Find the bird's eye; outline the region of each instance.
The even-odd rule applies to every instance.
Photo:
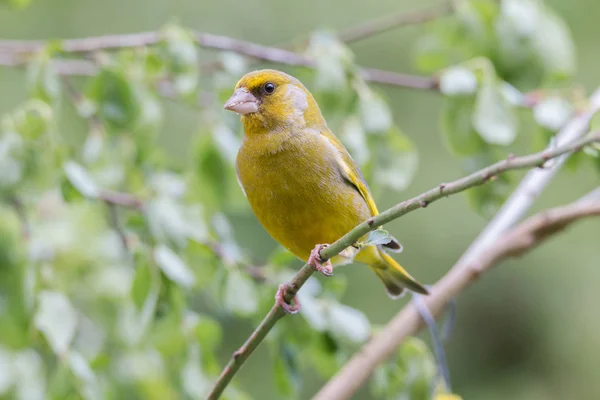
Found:
[[[272,94],[275,90],[275,84],[271,83],[272,82],[267,82],[264,86],[264,92],[268,94]]]

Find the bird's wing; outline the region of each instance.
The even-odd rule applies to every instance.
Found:
[[[357,190],[366,203],[372,216],[376,216],[379,213],[374,200],[371,194],[367,184],[357,164],[344,146],[334,134],[328,129],[324,130],[320,132],[339,153],[338,164],[342,175],[347,182]],[[382,245],[389,250],[396,252],[402,251],[402,246],[395,238],[391,237],[391,242]]]
[[[339,156],[338,161],[340,171],[347,182],[355,188],[366,202],[372,216],[376,216],[378,212],[376,205],[365,180],[357,164],[337,137],[328,129],[320,132],[338,152]]]

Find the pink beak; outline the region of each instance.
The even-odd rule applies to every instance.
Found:
[[[243,88],[239,88],[234,91],[232,96],[228,99],[224,106],[224,109],[235,112],[240,115],[243,115],[256,112],[258,111],[258,101],[254,95],[250,93],[247,89]]]

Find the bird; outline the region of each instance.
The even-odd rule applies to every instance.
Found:
[[[231,96],[224,105],[224,109],[239,114],[244,131],[243,139],[236,158],[236,172],[238,181],[256,217],[272,238],[296,256],[327,276],[332,275],[333,265],[337,266],[348,262],[342,254],[324,262],[320,256],[320,250],[334,242],[362,222],[377,215],[378,210],[368,186],[357,164],[342,143],[329,128],[313,95],[298,79],[284,72],[272,69],[263,69],[247,73],[237,83]],[[370,266],[383,283],[390,297],[399,298],[406,288],[419,294],[428,294],[428,290],[412,276],[385,251],[402,249],[399,243],[393,236],[384,245],[364,244],[366,235],[354,247],[353,261]],[[275,299],[288,313],[298,312],[298,302],[292,305],[285,303],[286,285],[280,285]]]

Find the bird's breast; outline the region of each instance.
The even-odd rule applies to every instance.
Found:
[[[292,140],[275,153],[267,154],[253,151],[252,144],[245,142],[238,155],[237,162],[238,177],[252,208],[258,219],[272,237],[302,259],[306,259],[314,245],[321,243],[332,243],[356,225],[370,216],[367,205],[358,192],[343,179],[334,154],[316,138],[308,137],[299,142]]]

